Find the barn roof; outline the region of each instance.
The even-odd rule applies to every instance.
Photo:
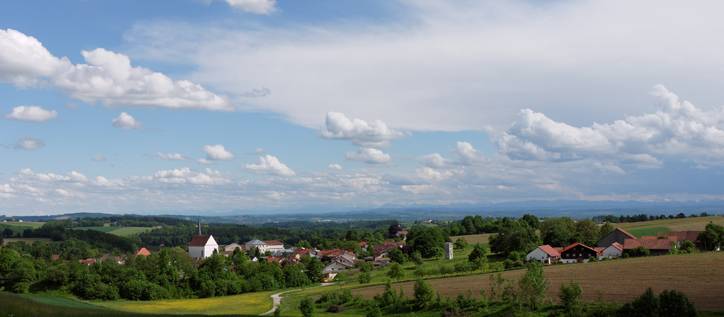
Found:
[[[628,250],[637,248],[642,247],[651,250],[670,250],[674,241],[668,237],[645,236],[638,239],[626,239],[624,243],[624,249]]]
[[[599,253],[598,250],[597,250],[592,247],[586,245],[579,242],[576,242],[564,248],[560,253],[562,253],[566,252],[571,249],[579,245],[581,246],[597,253]]]
[[[622,251],[624,247],[620,243],[616,242],[615,242],[609,247],[613,247],[621,251]]]
[[[629,238],[634,239],[636,239],[636,236],[635,236],[623,229],[618,227],[613,230],[616,231],[620,232],[625,235]]]
[[[560,255],[560,251],[555,248],[554,248],[549,245],[542,245],[538,247],[538,248],[548,255],[552,257],[559,257]]]
[[[211,236],[212,235],[194,235],[189,243],[189,246],[205,246]]]
[[[703,231],[677,231],[673,232],[670,232],[666,235],[671,236],[675,236],[677,240],[678,241],[682,241],[686,240],[694,242],[696,242],[698,239],[699,234]]]

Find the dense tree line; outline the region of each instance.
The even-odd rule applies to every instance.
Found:
[[[39,250],[42,244],[36,244],[31,246],[18,243],[0,249],[0,289],[20,293],[32,291],[58,290],[66,291],[84,299],[101,299],[108,300],[121,298],[133,300],[147,300],[171,298],[209,297],[308,285],[321,281],[323,265],[318,259],[306,257],[299,262],[281,265],[264,261],[251,261],[247,255],[238,251],[229,257],[215,255],[196,264],[182,248],[165,248],[147,257],[129,257],[123,265],[111,259],[91,265],[84,265],[75,260],[52,260],[39,256],[47,251]]]
[[[377,222],[369,226],[353,227],[348,224],[312,224],[308,223],[291,226],[283,226],[275,227],[266,225],[262,226],[253,226],[234,224],[209,224],[203,226],[203,233],[211,233],[219,244],[242,243],[254,239],[267,240],[271,239],[278,240],[283,240],[286,244],[298,246],[311,246],[321,248],[335,248],[354,249],[360,240],[364,240],[378,243],[384,240],[384,233],[390,222]],[[192,236],[198,233],[197,225],[189,223],[170,227],[164,227],[140,234],[139,238],[144,245],[185,246]]]
[[[608,215],[594,216],[592,220],[599,223],[607,222],[610,223],[620,223],[639,222],[655,220],[668,219],[672,219],[692,217],[706,217],[711,215],[707,213],[703,212],[699,214],[695,214],[687,215],[683,213],[673,214],[647,215],[648,214],[625,215]]]

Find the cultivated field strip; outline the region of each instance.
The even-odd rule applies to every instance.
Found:
[[[601,300],[622,303],[630,301],[644,292],[647,287],[651,287],[656,293],[666,289],[674,289],[684,292],[700,310],[711,311],[724,311],[724,252],[687,255],[668,255],[616,260],[583,264],[556,265],[545,268],[545,276],[549,282],[548,296],[553,299],[557,299],[559,289],[562,283],[573,281],[579,283],[583,290],[583,298],[587,301]],[[430,285],[444,296],[451,297],[470,292],[475,296],[479,296],[481,290],[490,290],[490,273],[479,275],[434,279],[429,280]],[[355,294],[370,298],[382,291],[384,287],[379,285],[352,290]],[[504,278],[517,280],[523,275],[524,270],[503,272]],[[413,294],[413,282],[398,283],[408,297]]]

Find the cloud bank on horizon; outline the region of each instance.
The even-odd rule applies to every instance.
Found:
[[[440,205],[532,200],[653,201],[724,200],[720,173],[724,172],[724,107],[713,106],[724,101],[719,70],[724,68],[724,48],[706,34],[724,30],[724,22],[717,17],[718,1],[686,6],[677,2],[636,2],[620,13],[615,3],[590,2],[534,4],[522,0],[504,3],[481,1],[395,1],[393,5],[368,2],[369,11],[345,20],[319,14],[313,18],[291,3],[269,0],[229,0],[185,3],[190,9],[211,11],[209,20],[174,19],[171,9],[155,18],[128,16],[126,31],[97,31],[117,42],[112,48],[58,45],[64,38],[44,38],[46,25],[33,32],[12,28],[0,29],[0,109],[3,114],[0,167],[0,211],[12,214],[81,211],[133,212],[186,210],[227,211],[370,208],[395,205]],[[80,63],[73,56],[55,52],[80,52]],[[676,95],[679,90],[696,103]]]

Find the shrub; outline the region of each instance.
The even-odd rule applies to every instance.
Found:
[[[366,284],[370,282],[371,281],[371,277],[370,273],[366,272],[363,272],[359,274],[358,278],[358,282],[361,284]]]
[[[428,307],[431,303],[433,298],[433,290],[426,281],[420,278],[416,280],[414,287],[414,303],[417,309],[424,309]]]
[[[389,271],[387,273],[388,277],[392,278],[393,279],[400,279],[405,276],[404,275],[404,271],[403,273],[402,268],[398,263],[393,263],[390,267]]]
[[[697,316],[697,313],[693,305],[683,293],[673,290],[665,290],[659,294],[659,316],[664,317],[669,317],[680,316],[682,317]]]
[[[454,269],[452,266],[448,265],[440,265],[438,271],[439,269],[439,274],[444,275],[454,273]]]
[[[461,262],[459,262],[455,264],[454,267],[455,272],[465,272],[469,271],[470,267],[468,264]]]
[[[299,309],[303,317],[309,317],[313,316],[314,306],[314,305],[311,299],[307,297],[306,297],[300,302],[299,307]]]
[[[579,285],[576,283],[571,282],[570,284],[562,284],[560,290],[559,297],[564,310],[568,316],[579,316],[581,313],[581,295],[582,291]]]
[[[519,283],[519,287],[520,291],[519,296],[520,300],[529,307],[534,310],[540,307],[545,297],[545,292],[548,286],[548,284],[543,274],[543,268],[541,264],[537,262],[530,262],[527,271]]]

